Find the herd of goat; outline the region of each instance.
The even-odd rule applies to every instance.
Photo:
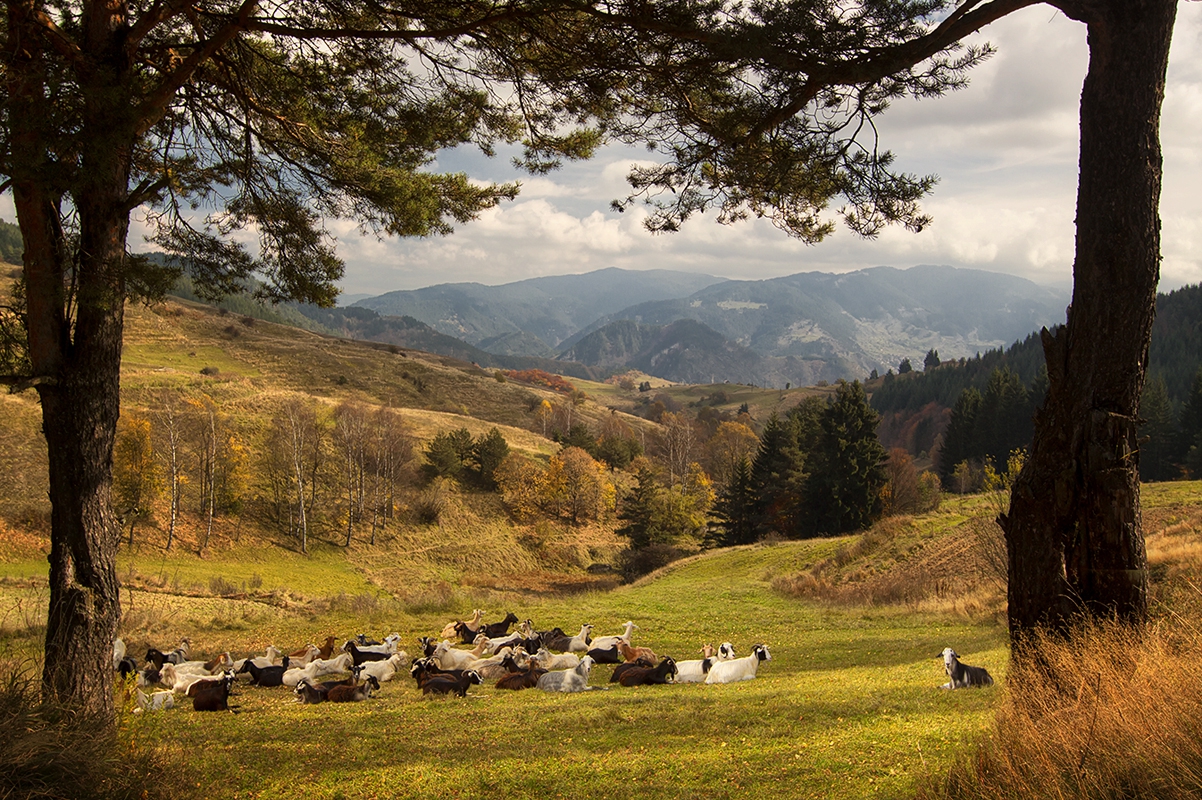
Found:
[[[466,695],[471,686],[494,680],[497,690],[541,689],[550,692],[577,692],[591,689],[588,682],[593,664],[615,664],[608,682],[628,686],[676,683],[730,683],[755,678],[760,662],[772,659],[766,645],[756,644],[747,656],[738,657],[732,644],[702,645],[701,658],[678,661],[631,642],[637,624],[628,620],[621,634],[591,637],[593,626],[585,623],[574,637],[557,628],[540,631],[511,613],[497,623],[485,624],[481,610],[475,610],[470,620],[450,622],[437,637],[419,637],[420,655],[413,659],[399,647],[401,636],[395,632],[376,642],[361,634],[337,648],[337,639],[329,635],[322,646],[311,644],[287,655],[271,645],[264,655],[233,660],[227,651],[208,661],[190,659],[190,642],[185,637],[175,649],[165,652],[151,646],[142,665],[129,655],[121,638],[114,641],[113,666],[122,676],[136,678],[136,713],[174,707],[178,695],[190,699],[196,711],[230,710],[229,695],[238,676],[246,674],[252,687],[291,687],[299,703],[364,701],[405,667],[423,695]],[[985,669],[962,664],[951,647],[940,654],[950,681],[940,688],[951,689],[993,685],[993,679]]]
[[[479,609],[468,619],[449,623],[438,637],[418,637],[419,653],[412,659],[400,646],[401,634],[393,633],[376,642],[361,634],[338,647],[336,637],[328,636],[322,646],[311,644],[287,654],[269,645],[264,655],[233,660],[227,651],[208,661],[192,659],[187,637],[172,651],[149,648],[142,664],[128,654],[121,638],[114,641],[113,666],[123,677],[136,679],[136,712],[173,708],[178,697],[190,699],[196,711],[232,710],[228,698],[240,675],[247,675],[251,686],[292,688],[299,703],[350,702],[366,699],[405,668],[424,695],[466,695],[471,686],[494,680],[497,690],[536,688],[552,692],[586,691],[593,664],[616,664],[609,681],[624,686],[676,683],[727,683],[754,678],[760,662],[772,658],[766,645],[756,644],[749,655],[738,658],[731,642],[701,647],[701,658],[679,662],[632,643],[632,634],[639,626],[629,620],[620,634],[592,637],[593,626],[585,623],[574,637],[558,627],[541,631],[511,612],[498,622],[486,624]]]

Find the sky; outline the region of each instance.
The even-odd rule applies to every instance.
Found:
[[[489,211],[445,237],[384,241],[358,236],[350,223],[331,224],[347,267],[341,286],[347,297],[457,282],[497,284],[541,276],[580,273],[611,267],[634,270],[658,268],[704,273],[734,279],[763,279],[810,271],[843,272],[881,265],[905,268],[919,264],[940,264],[1014,274],[1042,284],[1066,288],[1071,285],[1078,146],[1078,103],[1088,58],[1084,27],[1048,6],[1027,7],[982,30],[976,38],[994,43],[998,54],[972,72],[968,88],[940,98],[895,103],[878,121],[881,146],[895,152],[897,168],[909,173],[939,175],[940,182],[923,206],[935,219],[920,235],[892,227],[873,240],[863,240],[843,228],[817,245],[802,244],[762,220],[721,226],[711,218],[693,217],[679,233],[652,235],[642,228],[643,210],[610,211],[611,200],[624,196],[630,161],[648,157],[644,151],[613,148],[586,163],[571,164],[547,176],[531,177],[511,168],[507,159],[455,152],[440,156],[439,168],[493,181],[521,180],[523,187],[518,198]],[[1162,120],[1164,179],[1162,202],[1162,292],[1202,280],[1202,87],[1202,3],[1184,2],[1179,5]]]

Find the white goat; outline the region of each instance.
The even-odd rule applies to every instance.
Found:
[[[625,623],[625,632],[621,635],[612,635],[599,637],[593,640],[587,649],[591,650],[594,649],[604,650],[616,648],[619,640],[623,641],[629,646],[632,631],[639,628],[632,620]]]
[[[279,665],[282,663],[283,653],[273,645],[267,645],[264,656],[249,657],[233,662],[232,669],[239,674],[247,661],[260,668]],[[293,667],[298,667],[302,665],[289,661]]]
[[[137,706],[132,712],[136,714],[151,710],[162,710],[169,709],[174,707],[174,692],[170,690],[164,690],[152,692],[149,696],[140,690],[136,690],[136,696]]]
[[[449,640],[444,640],[437,645],[432,656],[438,667],[443,670],[466,669],[468,664],[484,657],[489,650],[490,639],[481,634],[476,637],[474,650],[458,650],[454,648]]]
[[[577,635],[571,639],[566,652],[574,652],[585,653],[590,649],[589,636],[593,627],[591,624],[584,624]]]
[[[409,656],[404,650],[399,652],[382,661],[368,662],[363,665],[360,674],[360,679],[365,681],[368,676],[373,677],[379,682],[389,681],[399,669],[409,664]]]
[[[718,647],[716,656],[718,660],[723,661],[735,659],[735,647],[729,642],[724,642]]]
[[[126,645],[120,637],[114,639],[113,646],[113,651],[112,662],[114,671],[118,670],[122,661],[125,657],[126,653]]]
[[[342,653],[331,659],[319,659],[311,662],[303,667],[287,670],[283,676],[283,683],[288,686],[295,687],[302,678],[308,678],[310,683],[314,683],[318,677],[349,672],[353,663],[353,656],[349,653]]]
[[[676,662],[677,670],[675,682],[680,683],[699,683],[704,682],[712,665],[716,663],[714,647],[707,643],[701,649],[703,659],[689,660]]]
[[[981,667],[965,665],[959,661],[959,656],[951,647],[944,649],[938,657],[942,657],[946,674],[950,678],[949,682],[940,686],[941,689],[977,688],[994,685],[993,679],[985,668]]]
[[[594,662],[591,657],[585,656],[574,669],[550,672],[538,677],[537,688],[550,692],[579,692],[588,689],[587,683],[590,669]]]
[[[759,662],[769,660],[771,656],[766,645],[756,644],[752,649],[752,653],[745,657],[723,661],[715,661],[711,666],[705,680],[707,684],[727,683],[755,679]]]
[[[534,657],[543,668],[549,671],[554,670],[569,669],[573,669],[579,665],[581,658],[573,653],[568,653],[557,655],[551,653],[545,648],[540,648]]]

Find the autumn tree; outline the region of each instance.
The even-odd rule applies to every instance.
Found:
[[[707,442],[705,447],[708,457],[709,471],[716,483],[724,485],[730,481],[742,463],[754,454],[759,442],[758,438],[752,429],[742,422],[730,421],[721,421],[714,434]]]
[[[367,450],[367,467],[371,477],[370,492],[372,515],[370,544],[375,545],[377,532],[383,529],[394,516],[397,492],[407,468],[413,458],[413,443],[401,415],[393,408],[381,407],[372,415]]]
[[[273,509],[275,518],[285,533],[296,538],[301,553],[308,553],[309,526],[312,520],[315,470],[322,444],[323,432],[315,409],[312,403],[300,398],[288,398],[281,403],[271,421],[264,453],[264,472],[273,493]]]
[[[345,545],[349,547],[352,541],[354,526],[365,514],[367,497],[368,455],[370,440],[370,413],[364,404],[352,401],[344,401],[334,408],[333,442],[338,455],[339,470],[346,525]]]
[[[114,452],[113,475],[113,492],[114,510],[129,523],[129,545],[134,545],[134,529],[137,521],[150,517],[153,502],[161,489],[161,480],[153,444],[151,420],[146,417],[132,413],[124,415],[119,423]]]

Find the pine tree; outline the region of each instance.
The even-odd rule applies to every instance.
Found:
[[[509,445],[497,427],[493,427],[490,431],[472,444],[471,451],[473,470],[476,474],[481,485],[492,491],[497,486],[495,476],[496,471],[509,453]]]
[[[1174,462],[1178,459],[1180,449],[1177,445],[1178,437],[1165,382],[1157,376],[1146,383],[1141,400],[1139,412],[1143,424],[1140,432],[1141,442],[1139,452],[1140,478],[1144,481],[1157,481],[1170,480],[1177,476],[1177,469]]]
[[[614,532],[628,539],[632,550],[644,549],[654,542],[655,519],[658,494],[662,491],[651,468],[645,464],[637,472],[635,488],[624,500],[618,513],[618,520],[625,524]]]
[[[939,472],[945,483],[950,480],[957,465],[970,460],[980,458],[981,454],[977,433],[977,422],[982,402],[982,396],[977,389],[970,387],[961,391],[952,410],[949,423],[944,435],[940,451]]]
[[[1033,433],[1030,404],[1027,389],[1016,372],[1008,367],[993,370],[983,396],[977,422],[981,438],[983,455],[999,471],[1003,470],[1011,452],[1020,448],[1029,448]]]
[[[715,516],[719,528],[715,531],[714,540],[719,546],[729,546],[753,543],[756,539],[756,512],[757,500],[752,479],[752,465],[749,457],[744,456],[735,466],[725,487],[719,496],[715,506]]]
[[[761,435],[759,447],[752,462],[751,477],[755,500],[755,524],[757,537],[772,533],[790,537],[797,535],[795,510],[799,499],[792,477],[802,469],[802,461],[792,426],[773,413]]]
[[[875,433],[879,418],[869,405],[864,390],[858,381],[850,384],[841,380],[834,399],[824,412],[818,445],[811,455],[812,463],[807,491],[806,515],[808,532],[835,534],[867,528],[881,514],[881,492],[888,479],[883,466],[887,456]]]

